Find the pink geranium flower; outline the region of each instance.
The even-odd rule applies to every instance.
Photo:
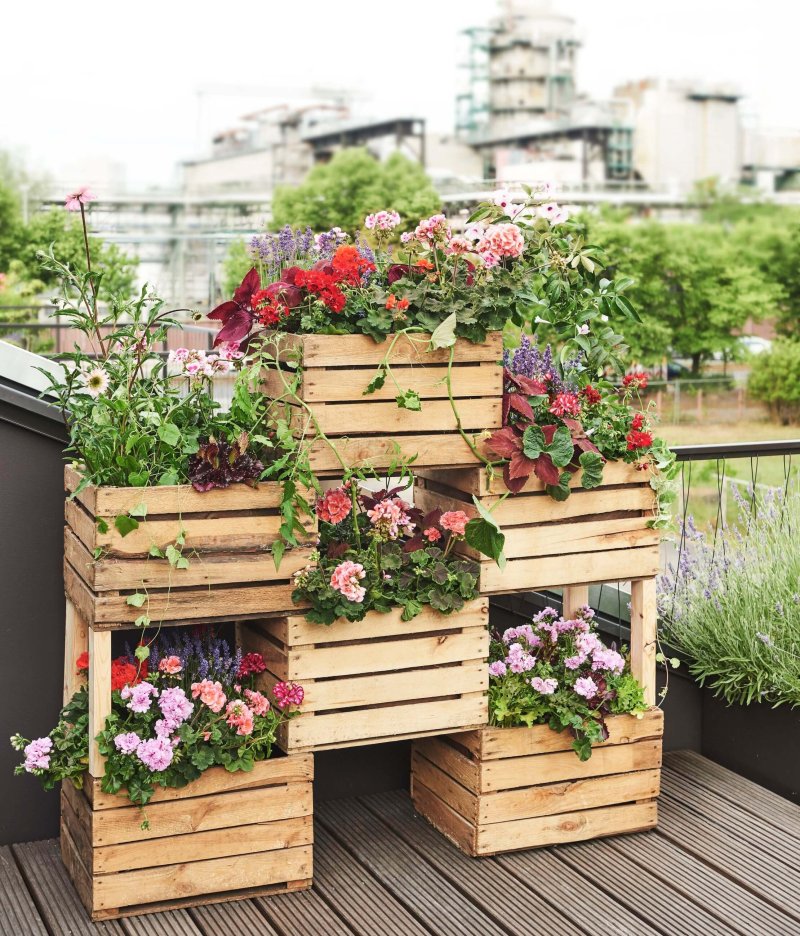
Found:
[[[340,592],[344,597],[353,602],[358,603],[363,602],[367,589],[359,585],[359,581],[365,578],[366,573],[363,565],[350,560],[346,560],[338,565],[331,575],[330,584],[332,588]]]
[[[179,656],[171,655],[160,660],[158,668],[160,672],[170,675],[174,675],[181,672],[182,666]]]
[[[68,195],[65,201],[66,210],[71,211],[80,211],[82,205],[85,205],[94,200],[98,197],[92,193],[86,186],[80,188],[73,193]]]
[[[489,226],[478,246],[479,253],[490,253],[499,258],[508,257],[514,258],[519,257],[525,250],[525,241],[522,232],[518,226],[512,223],[502,223]]]
[[[206,679],[200,682],[191,684],[192,698],[198,698],[214,712],[217,713],[221,711],[226,701],[226,696],[220,682]]]
[[[465,532],[465,528],[469,520],[467,514],[463,511],[448,511],[442,514],[440,521],[441,528],[451,531],[455,536],[464,536]]]

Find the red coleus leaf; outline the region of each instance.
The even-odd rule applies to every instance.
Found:
[[[558,425],[549,425],[541,427],[545,440],[545,444],[549,445],[552,443],[555,433],[558,428]]]
[[[509,409],[512,409],[532,421],[535,421],[535,415],[531,406],[527,398],[521,394],[507,394],[508,403]]]
[[[422,548],[426,545],[426,541],[422,535],[416,535],[409,539],[404,543],[402,551],[408,553],[416,551]]]
[[[492,435],[486,442],[487,447],[493,452],[503,458],[510,458],[517,452],[521,452],[522,448],[521,440],[512,427],[505,427]]]
[[[294,285],[284,282],[279,281],[266,287],[265,292],[270,299],[279,300],[284,305],[289,308],[296,308],[301,302],[303,297],[301,289]]]
[[[240,308],[238,311],[229,316],[215,338],[214,347],[223,342],[230,342],[238,344],[248,335],[252,327],[253,319],[253,314]]]
[[[235,291],[233,295],[233,301],[237,303],[240,307],[249,307],[253,293],[261,289],[260,274],[254,266],[244,277],[241,284]]]
[[[554,464],[549,454],[543,452],[535,461],[534,471],[537,477],[545,484],[558,486],[560,478],[560,471]]]
[[[519,478],[529,478],[535,467],[535,462],[527,457],[521,452],[515,452],[511,458],[508,467],[508,477],[512,479]]]
[[[507,462],[503,467],[503,474],[505,485],[510,492],[515,494],[520,492],[524,487],[527,482],[528,478],[526,477],[511,478],[509,473],[510,463]]]
[[[424,530],[433,527],[438,528],[441,518],[443,512],[442,509],[437,507],[433,510],[424,515],[424,516],[421,520],[420,525]]]
[[[521,375],[510,375],[511,380],[521,392],[529,396],[544,396],[548,395],[548,388],[544,382]]]
[[[593,452],[601,454],[597,446],[587,437],[585,436],[574,440],[576,448],[583,452]]]
[[[348,543],[338,542],[333,542],[328,545],[326,552],[328,558],[336,559],[345,555],[350,547]]]
[[[228,300],[218,306],[208,314],[208,318],[218,320],[226,321],[230,316],[232,314],[239,310],[238,304],[232,300]]]
[[[407,264],[393,264],[388,267],[387,274],[387,284],[391,285],[401,278],[411,273],[412,267]]]

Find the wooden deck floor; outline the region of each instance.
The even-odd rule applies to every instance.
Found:
[[[99,932],[108,936],[344,936],[508,936],[646,936],[653,933],[668,936],[793,936],[800,933],[800,808],[692,753],[666,755],[659,829],[644,834],[476,860],[466,858],[413,813],[407,794],[397,792],[322,804],[316,820],[315,887],[308,892],[179,911],[91,925],[63,869],[55,840],[0,848],[0,935],[5,936],[80,936]]]

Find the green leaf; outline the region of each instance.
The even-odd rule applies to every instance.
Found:
[[[457,314],[453,312],[435,328],[431,336],[430,345],[430,349],[434,350],[442,348],[449,348],[455,345],[456,339],[455,331],[457,324]]]
[[[180,431],[176,425],[172,423],[163,423],[157,428],[157,433],[161,441],[170,446],[175,447],[181,442],[181,435]]]
[[[181,552],[175,545],[171,544],[167,546],[165,551],[166,557],[172,567],[176,567],[178,561],[181,557]]]
[[[146,661],[150,656],[150,650],[149,646],[145,645],[140,645],[135,648],[134,654],[136,659],[140,661]]]
[[[145,629],[150,625],[150,617],[144,614],[137,617],[134,622],[134,627]]]
[[[380,389],[384,386],[387,375],[387,368],[381,364],[363,392],[362,395],[369,395]]]
[[[177,473],[173,468],[164,472],[159,478],[157,483],[161,486],[174,486],[179,484],[179,477]]]
[[[544,434],[541,428],[535,425],[530,425],[524,430],[522,439],[523,451],[524,455],[529,459],[534,460],[540,456],[545,449],[546,446]]]
[[[582,452],[579,458],[579,463],[582,469],[581,480],[582,487],[587,490],[598,487],[602,482],[604,463],[602,456],[595,452]]]
[[[141,487],[146,486],[149,478],[149,473],[145,470],[138,471],[132,471],[128,473],[128,485],[136,487]]]
[[[561,473],[558,485],[546,485],[546,490],[549,496],[558,501],[565,501],[569,497],[571,492],[570,485],[570,481],[572,476],[569,470]]]
[[[149,547],[148,556],[156,558],[164,558],[164,554],[160,548],[154,544]]]
[[[555,432],[551,443],[545,447],[545,451],[549,454],[555,466],[560,468],[565,467],[571,462],[574,452],[574,444],[569,430],[565,427],[561,425]],[[524,435],[523,437],[523,448],[524,446]],[[524,454],[528,455],[527,450]]]
[[[107,522],[103,518],[99,518],[96,522],[98,532],[102,535],[106,534],[109,530],[109,526]]]
[[[123,514],[116,517],[114,523],[115,527],[122,537],[124,537],[135,530],[138,529],[139,525],[138,521],[132,517]]]
[[[421,400],[418,392],[410,389],[408,389],[397,395],[396,401],[399,408],[414,411],[421,411]]]
[[[189,568],[189,561],[186,557],[181,556],[175,564],[175,569],[185,569]]]
[[[140,593],[138,592],[127,597],[126,604],[133,607],[142,607],[145,603],[147,599],[146,594]]]
[[[128,511],[129,516],[133,517],[142,518],[146,518],[148,509],[146,503],[141,503]]]
[[[505,567],[506,560],[503,553],[505,542],[505,535],[501,532],[493,521],[488,521],[483,517],[471,519],[467,524],[465,530],[465,539],[468,545],[494,560],[501,569]]]
[[[287,545],[281,540],[275,540],[271,547],[271,552],[276,570],[279,570],[282,559]]]

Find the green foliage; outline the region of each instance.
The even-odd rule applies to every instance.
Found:
[[[232,295],[253,265],[253,259],[244,240],[236,240],[231,243],[223,263],[221,292],[225,296]]]
[[[398,153],[393,154],[382,164],[363,149],[344,149],[335,154],[329,163],[315,166],[301,185],[295,188],[282,187],[276,190],[272,204],[273,226],[278,229],[286,224],[297,227],[309,227],[319,232],[338,226],[351,233],[361,228],[367,214],[384,209],[397,210],[408,225],[413,226],[418,218],[431,214],[440,208],[439,197],[421,166]]]
[[[796,339],[783,338],[775,341],[770,349],[754,357],[747,388],[752,397],[768,404],[778,419],[785,424],[800,420],[800,336]]]

